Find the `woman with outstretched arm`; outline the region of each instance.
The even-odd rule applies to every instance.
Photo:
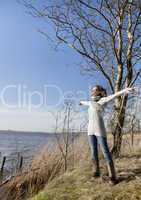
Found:
[[[127,94],[132,92],[135,91],[135,88],[130,88],[128,87],[114,94],[107,96],[106,90],[101,86],[97,85],[92,89],[91,94],[91,100],[89,101],[80,101],[80,105],[84,105],[89,107],[88,113],[89,113],[88,133],[88,139],[92,155],[92,159],[95,171],[94,172],[94,177],[100,177],[100,171],[98,153],[98,144],[99,144],[107,163],[108,170],[109,176],[109,180],[112,184],[116,184],[117,182],[116,174],[114,165],[113,161],[107,142],[106,131],[102,115],[103,107],[108,103],[113,100],[117,97],[123,94]]]

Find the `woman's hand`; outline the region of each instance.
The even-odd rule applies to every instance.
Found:
[[[132,93],[136,93],[137,92],[137,88],[135,87],[130,87],[126,88],[126,94]]]

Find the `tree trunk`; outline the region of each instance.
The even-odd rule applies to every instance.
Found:
[[[128,96],[126,94],[126,96],[122,98],[124,98],[123,101],[118,100],[116,103],[119,103],[117,104],[121,107],[118,109],[117,108],[116,115],[116,124],[112,134],[113,134],[113,145],[111,153],[112,153],[115,158],[119,157],[120,155],[121,147],[122,143],[122,139],[123,133],[122,131],[124,124],[125,115],[126,107]]]
[[[122,141],[122,135],[123,137],[122,129],[119,125],[118,123],[116,127],[116,128],[113,134],[114,137],[112,151],[111,152],[114,157],[117,158],[120,156]]]
[[[134,142],[134,127],[135,115],[133,115],[131,122],[131,144],[133,148]]]
[[[132,129],[131,136],[131,144],[133,148],[134,145],[134,133]]]

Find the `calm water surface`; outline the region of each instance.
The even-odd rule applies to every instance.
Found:
[[[4,131],[0,131],[0,157],[7,156],[7,158],[11,159],[17,156],[17,152],[18,153],[24,157],[24,160],[30,160],[36,154],[34,153],[39,153],[39,151],[47,145],[50,149],[52,145],[53,145],[55,141],[55,138],[52,133],[52,135],[44,133],[40,133],[20,132]]]

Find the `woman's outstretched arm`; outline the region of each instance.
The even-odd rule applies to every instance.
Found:
[[[119,96],[123,94],[127,94],[131,92],[135,91],[135,88],[128,87],[120,91],[115,93],[115,94],[107,96],[109,97],[104,97],[99,100],[98,103],[102,105],[109,102]]]
[[[80,101],[80,102],[79,106],[80,105],[90,106],[90,101]]]

